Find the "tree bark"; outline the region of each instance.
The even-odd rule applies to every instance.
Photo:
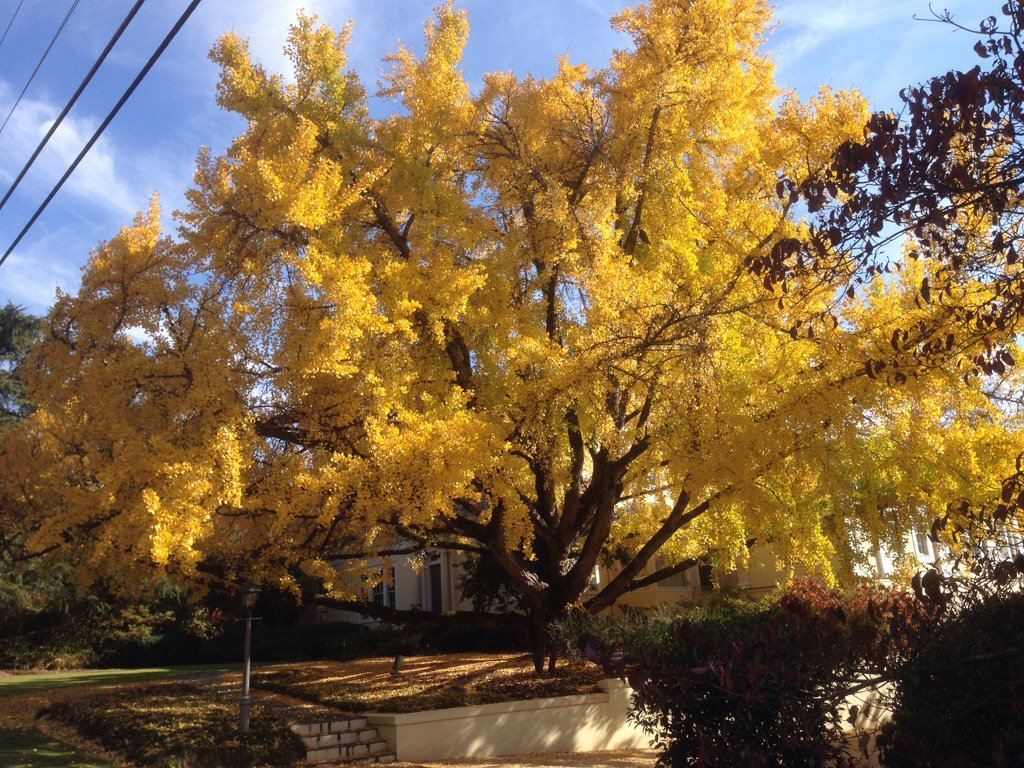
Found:
[[[531,610],[530,617],[530,637],[532,658],[536,673],[540,677],[545,676],[546,664],[551,643],[547,620],[546,612],[538,612]]]

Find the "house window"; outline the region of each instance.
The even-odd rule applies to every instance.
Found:
[[[689,586],[687,574],[687,570],[683,570],[656,583],[656,588],[661,589],[681,589]],[[672,561],[667,558],[661,557],[656,558],[656,569],[659,570],[675,565]]]
[[[713,568],[711,564],[705,563],[698,566],[699,581],[701,591],[708,592],[713,591],[715,587]]]
[[[433,612],[443,612],[442,562],[440,553],[432,552],[429,556],[426,566],[420,577],[421,604],[425,610]]]
[[[934,555],[931,541],[926,533],[920,530],[914,530],[914,540],[917,555],[921,558],[928,559],[933,559]]]
[[[372,593],[372,602],[377,605],[392,609],[396,607],[395,568],[391,566],[386,574],[383,568],[381,571],[381,578],[373,588]]]

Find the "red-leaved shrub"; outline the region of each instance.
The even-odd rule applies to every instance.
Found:
[[[626,642],[621,663],[610,652],[615,632],[583,638],[589,655],[627,676],[636,693],[634,719],[654,736],[664,766],[790,768],[797,766],[853,766],[861,759],[861,751],[847,742],[847,696],[872,687],[885,668],[891,647],[908,623],[924,621],[929,608],[912,596],[875,587],[861,587],[848,595],[811,580],[798,580],[773,600],[754,609],[737,601],[720,603],[669,622],[665,630],[634,633],[641,642]]]

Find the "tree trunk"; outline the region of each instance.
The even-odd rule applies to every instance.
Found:
[[[556,640],[552,635],[550,625],[552,621],[562,616],[566,609],[566,604],[548,595],[541,594],[531,602],[527,617],[532,658],[537,676],[545,677],[555,673],[559,655]]]
[[[531,608],[529,617],[530,627],[530,638],[532,658],[536,673],[540,677],[544,677],[546,673],[546,663],[549,650],[551,646],[550,635],[547,624],[547,612],[542,608]]]

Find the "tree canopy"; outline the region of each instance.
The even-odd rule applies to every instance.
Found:
[[[1024,283],[1021,279],[1021,182],[1024,178],[1024,5],[1014,0],[1002,4],[1000,16],[989,16],[975,26],[964,25],[946,10],[934,19],[972,36],[979,63],[966,71],[950,70],[901,91],[901,108],[871,115],[861,136],[845,141],[819,172],[781,182],[777,193],[791,201],[804,200],[813,217],[808,237],[780,239],[770,252],[755,259],[751,267],[771,285],[781,287],[799,272],[843,274],[850,294],[884,273],[901,267],[905,257],[920,262],[916,303],[927,310],[907,317],[893,329],[890,346],[865,364],[869,374],[899,385],[925,368],[942,367],[960,370],[965,377],[982,377],[984,387],[1006,412],[1020,412],[1022,403],[1018,389],[1005,386],[1005,372],[1017,364],[1017,342],[1024,316]],[[1018,515],[1024,507],[1020,461],[1013,475],[1004,479],[1001,497],[975,508],[969,499],[956,499],[940,522],[957,536],[975,531],[979,516],[989,519],[992,536],[1019,535]]]
[[[39,339],[43,325],[42,319],[26,312],[23,308],[8,302],[0,311],[0,435],[31,412],[31,404],[26,398],[26,385],[20,375],[22,366],[32,346]],[[2,488],[0,492],[0,565],[7,572],[10,560],[24,543],[22,535],[22,516],[19,512],[17,503],[11,504],[1,495],[9,488]],[[0,592],[4,586],[0,584]]]
[[[9,302],[0,311],[0,428],[25,416],[30,411],[30,405],[25,398],[25,385],[18,375],[18,371],[32,345],[39,337],[43,324],[41,319],[27,313],[24,309]]]
[[[1020,189],[1024,164],[1021,137],[1024,132],[1024,7],[1016,1],[1002,4],[1002,20],[992,15],[973,28],[957,22],[947,10],[935,19],[975,36],[974,50],[981,62],[967,71],[952,70],[901,91],[901,110],[874,113],[862,133],[838,146],[833,161],[814,174],[780,183],[779,195],[804,199],[813,215],[814,228],[808,238],[782,240],[753,266],[775,285],[801,270],[846,272],[852,289],[889,268],[899,242],[911,257],[929,262],[919,287],[919,300],[938,306],[926,322],[910,325],[892,341],[893,354],[884,361],[891,371],[929,361],[940,363],[951,358],[971,363],[979,374],[1000,374],[1016,360],[1001,343],[1018,329],[1024,306],[1018,262],[1021,221]]]
[[[73,546],[82,579],[160,573],[238,575],[345,594],[335,563],[436,547],[492,556],[524,596],[537,628],[575,603],[594,611],[709,556],[726,565],[744,562],[751,541],[769,542],[782,562],[828,571],[853,525],[893,541],[939,514],[950,499],[996,495],[1020,448],[1017,419],[994,404],[987,381],[962,378],[954,366],[923,366],[900,387],[891,387],[867,363],[890,349],[893,331],[934,311],[917,300],[925,266],[910,259],[847,295],[848,273],[794,269],[781,290],[755,268],[780,240],[804,241],[810,233],[779,184],[825,172],[837,147],[859,136],[868,111],[859,95],[823,89],[806,103],[778,88],[764,44],[772,13],[764,0],[650,0],[612,20],[632,43],[599,69],[562,58],[550,79],[493,72],[474,93],[459,68],[469,29],[466,14],[445,3],[426,25],[423,55],[402,47],[390,56],[381,95],[397,101],[390,116],[371,117],[365,88],[347,65],[348,27],[339,34],[303,15],[289,33],[290,79],[252,62],[244,40],[227,34],[211,54],[222,67],[218,102],[247,121],[245,130],[221,156],[204,149],[175,234],[162,233],[158,202],[93,253],[76,294],[58,296],[27,378],[37,411],[3,438],[3,458],[31,524],[33,547]],[[583,595],[599,561],[621,567],[598,593]]]

